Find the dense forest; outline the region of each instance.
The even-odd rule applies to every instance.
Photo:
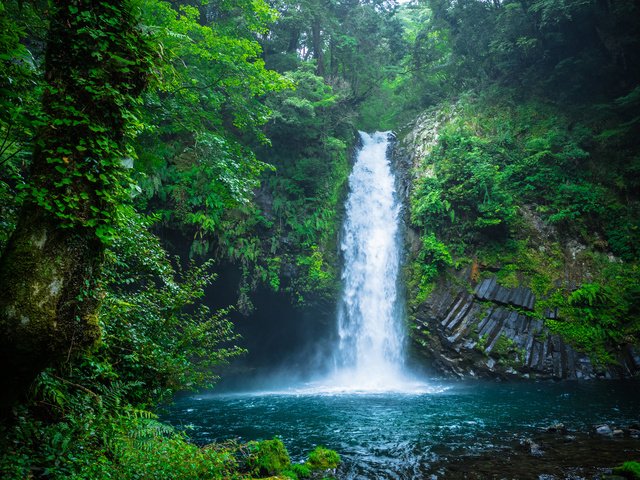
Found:
[[[304,463],[292,463],[280,439],[195,446],[183,433],[158,420],[157,413],[178,392],[213,387],[225,365],[247,352],[231,318],[253,315],[255,291],[266,289],[301,309],[320,309],[335,302],[340,285],[339,229],[358,130],[394,130],[400,144],[426,121],[438,134],[408,168],[407,227],[414,237],[405,271],[410,325],[438,284],[466,270],[474,283],[491,273],[507,288],[525,284],[539,297],[535,312],[549,330],[604,368],[617,362],[623,347],[640,344],[640,6],[625,0],[416,0],[398,5],[394,0],[107,0],[0,1],[0,384],[0,471],[3,478],[255,478],[278,474],[294,479],[327,474],[340,462],[337,453],[318,446]],[[234,304],[213,306],[203,300],[206,292],[233,289]],[[234,285],[217,285],[216,278],[231,270]],[[542,240],[529,226],[534,223],[547,233]],[[567,269],[566,250],[573,248],[573,267]],[[425,340],[414,330],[415,350]]]

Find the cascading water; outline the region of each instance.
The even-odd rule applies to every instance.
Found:
[[[341,247],[344,257],[344,264],[342,276],[344,287],[338,313],[338,326],[339,342],[335,355],[336,371],[332,383],[352,390],[392,390],[406,382],[404,372],[404,347],[403,310],[398,291],[401,243],[399,227],[401,205],[395,192],[395,181],[387,155],[390,132],[377,132],[372,135],[361,132],[362,147],[356,159],[349,181],[350,192],[346,204],[346,216]]]
[[[506,451],[517,453],[525,439],[537,435],[551,424],[564,423],[575,432],[593,430],[594,418],[613,425],[628,425],[637,421],[637,384],[581,382],[568,384],[488,383],[433,385],[407,374],[403,359],[403,318],[402,300],[397,284],[400,263],[399,204],[387,155],[389,134],[378,133],[371,135],[362,134],[363,145],[350,176],[342,245],[344,257],[343,292],[339,307],[339,338],[334,347],[335,373],[318,372],[319,379],[301,384],[288,378],[284,386],[245,393],[203,394],[178,399],[170,417],[175,426],[194,425],[189,436],[202,444],[229,439],[245,441],[283,436],[294,461],[299,462],[318,444],[339,451],[342,461],[335,476],[345,480],[401,480],[449,477],[448,462],[453,476],[465,465],[477,465],[486,471],[504,472],[506,464],[497,459]],[[558,459],[574,458],[570,477],[578,470],[575,466],[593,465],[594,451],[604,466],[629,460],[627,452],[637,448],[628,437],[605,442],[586,433],[573,442],[558,443],[545,454],[546,463],[527,461],[528,450],[518,457],[518,470],[508,470],[514,478],[543,478],[551,470],[558,473]]]
[[[402,298],[397,286],[400,263],[399,204],[387,155],[389,136],[385,133],[362,134],[363,145],[351,174],[342,245],[344,257],[343,292],[339,307],[339,338],[332,350],[335,354],[335,371],[330,375],[318,365],[318,377],[310,381],[297,381],[289,370],[281,382],[266,382],[267,388],[253,389],[247,392],[205,393],[178,398],[169,418],[179,429],[191,424],[190,437],[203,444],[229,439],[245,441],[269,438],[279,435],[285,438],[293,460],[300,461],[318,444],[339,451],[342,463],[335,477],[347,480],[375,480],[449,477],[446,464],[452,460],[453,474],[477,458],[482,469],[493,466],[496,472],[505,472],[505,462],[485,460],[499,457],[506,451],[517,453],[525,439],[537,435],[551,424],[564,423],[575,432],[592,430],[595,419],[614,425],[629,425],[637,420],[637,383],[588,382],[547,384],[529,383],[486,383],[439,385],[411,377],[405,368],[403,350],[404,343]],[[599,453],[603,466],[628,461],[628,452],[637,448],[628,437],[605,442],[587,433],[574,442],[558,444],[545,455],[547,463],[527,462],[528,451],[522,453],[512,476],[520,478],[543,478],[551,470],[558,472],[556,458],[573,458],[576,466],[593,465],[594,452]],[[326,368],[328,354],[321,358]]]

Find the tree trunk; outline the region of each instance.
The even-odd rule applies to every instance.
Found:
[[[325,71],[324,66],[324,54],[321,35],[321,27],[320,18],[316,15],[313,20],[312,27],[313,56],[317,63],[316,70],[317,76],[324,76]]]
[[[37,374],[50,363],[67,358],[73,353],[94,343],[100,332],[97,319],[98,301],[95,280],[100,267],[103,245],[93,232],[87,229],[58,228],[56,219],[37,205],[29,205],[24,208],[17,227],[0,262],[0,282],[3,286],[0,295],[0,325],[2,332],[0,343],[0,381],[3,386],[0,395],[0,405],[7,408],[26,391]]]
[[[289,40],[287,49],[287,53],[292,54],[297,53],[300,41],[300,30],[294,27],[289,33]]]
[[[127,174],[122,165],[126,150],[125,138],[137,98],[147,84],[150,53],[149,45],[142,39],[127,1],[56,0],[51,20],[45,63],[45,78],[48,85],[43,96],[43,125],[37,134],[27,197],[16,228],[0,261],[0,407],[5,410],[25,393],[38,373],[48,365],[63,360],[95,343],[100,334],[97,317],[99,302],[99,274],[108,233],[113,230],[116,205],[126,196]]]

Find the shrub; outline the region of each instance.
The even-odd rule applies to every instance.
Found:
[[[340,462],[340,457],[338,453],[334,451],[320,446],[318,446],[309,454],[307,464],[312,470],[324,470],[335,469]]]
[[[640,463],[635,461],[628,461],[617,467],[613,469],[613,473],[615,474],[631,480],[640,479]]]
[[[250,470],[253,474],[264,475],[275,475],[290,467],[291,463],[289,455],[282,441],[275,437],[274,439],[257,442],[249,442],[248,446],[251,453],[248,462]]]

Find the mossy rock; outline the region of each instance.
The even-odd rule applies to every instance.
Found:
[[[314,471],[323,471],[336,469],[341,460],[338,453],[334,451],[318,445],[309,455],[306,464]]]
[[[248,462],[251,472],[257,475],[266,476],[278,475],[284,470],[289,468],[291,464],[289,455],[282,441],[275,437],[274,439],[257,442],[249,442],[248,445],[251,453]]]
[[[290,477],[289,477],[282,475],[275,475],[277,476],[262,477],[252,478],[248,480],[291,480]]]
[[[629,461],[622,464],[622,465],[614,468],[613,471],[614,474],[629,480],[640,480],[640,463],[635,461]]]
[[[292,464],[288,469],[282,472],[284,476],[290,479],[295,480],[310,478],[312,475],[312,471],[310,467],[306,464]]]

